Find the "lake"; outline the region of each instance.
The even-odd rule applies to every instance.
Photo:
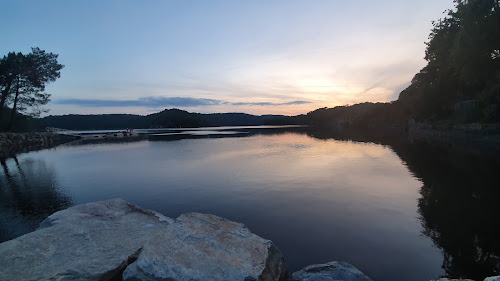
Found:
[[[16,157],[1,160],[0,181],[0,243],[36,229],[41,220],[56,211],[77,204],[119,197],[137,205],[154,210],[174,218],[185,212],[210,213],[243,223],[253,232],[274,242],[283,253],[292,272],[310,264],[335,260],[350,262],[374,280],[430,280],[444,276],[480,279],[500,273],[500,229],[498,157],[485,158],[429,145],[392,140],[374,142],[309,131],[303,128],[265,129],[248,131],[237,127],[237,132],[212,135],[205,132],[127,141],[78,143],[61,145],[55,148],[20,154]]]

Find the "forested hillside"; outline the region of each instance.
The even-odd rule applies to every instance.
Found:
[[[427,120],[432,121],[446,119],[450,119],[463,122],[499,122],[500,84],[500,5],[498,0],[486,0],[464,1],[456,1],[456,7],[448,12],[448,16],[433,23],[434,27],[430,34],[425,54],[425,58],[428,63],[412,80],[410,86],[401,93],[395,105],[404,109],[407,115],[418,120]]]
[[[210,114],[190,113],[186,111],[177,109],[167,109],[160,112],[145,116],[125,114],[80,115],[48,116],[37,120],[33,120],[41,130],[46,127],[52,127],[76,130],[122,129],[127,128],[168,128],[191,127],[218,126],[255,125],[263,125],[273,118],[284,117],[277,115],[267,115],[259,116],[241,113],[222,113]]]

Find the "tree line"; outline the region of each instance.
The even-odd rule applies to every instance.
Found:
[[[52,127],[75,130],[91,130],[114,129],[137,128],[178,128],[224,126],[235,126],[239,125],[244,126],[265,125],[275,118],[282,118],[285,116],[275,115],[267,115],[259,116],[242,113],[215,113],[211,114],[191,113],[183,110],[175,109],[167,109],[157,113],[150,114],[145,116],[128,114],[112,114],[90,115],[76,115],[48,116],[38,119],[32,121],[32,129],[37,130],[42,130],[46,127]]]
[[[409,87],[400,94],[397,105],[403,107],[408,114],[416,119],[432,121],[456,117],[466,122],[499,122],[500,87],[500,0],[456,0],[454,9],[448,10],[447,16],[433,23],[433,28],[429,36],[425,53],[427,65],[414,76]],[[460,109],[460,104],[470,100],[472,113],[467,116],[456,116]]]

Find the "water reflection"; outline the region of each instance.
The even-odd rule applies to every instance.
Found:
[[[398,137],[377,136],[374,132],[320,132],[297,128],[282,129],[255,129],[232,135],[175,135],[150,141],[143,139],[119,139],[86,141],[1,160],[0,183],[0,241],[12,238],[34,229],[42,219],[53,212],[73,204],[119,197],[173,217],[192,211],[211,213],[244,223],[254,232],[275,242],[284,253],[292,271],[309,264],[337,260],[352,262],[375,280],[436,280],[440,275],[481,279],[485,276],[498,274],[500,212],[497,211],[500,181],[496,173],[500,166],[496,157],[485,159],[417,143],[411,144]]]
[[[446,271],[443,277],[454,278],[467,278],[477,280],[482,280],[486,277],[500,274],[500,212],[498,208],[500,196],[500,178],[497,173],[500,169],[500,159],[495,155],[485,155],[484,151],[459,151],[442,146],[435,146],[423,143],[408,143],[403,136],[396,136],[378,135],[373,132],[335,132],[311,131],[309,135],[322,139],[334,138],[339,139],[347,139],[365,142],[373,142],[389,145],[406,164],[411,172],[422,181],[423,185],[420,190],[421,196],[418,200],[418,211],[423,228],[422,233],[431,239],[438,248],[442,250],[443,256],[442,268]]]
[[[292,132],[264,134],[256,133],[248,137],[198,138],[169,141],[142,141],[123,143],[99,143],[76,146],[63,146],[54,151],[42,151],[31,156],[46,159],[57,171],[59,184],[69,190],[75,204],[118,197],[172,217],[194,211],[213,214],[244,223],[254,232],[275,242],[285,255],[291,270],[297,270],[306,265],[334,260],[343,260],[353,263],[376,280],[398,280],[416,267],[419,271],[411,280],[430,279],[440,273],[440,252],[431,248],[431,242],[420,235],[421,227],[416,219],[419,181],[413,178],[401,161],[387,146],[330,139],[321,140]],[[395,261],[401,264],[395,267]]]
[[[459,153],[446,149],[426,146],[421,144],[415,144],[399,154],[404,159],[413,173],[422,180],[421,197],[418,204],[424,229],[423,233],[432,239],[437,247],[443,250],[444,260],[442,266],[448,277],[457,278],[471,278],[475,280],[482,280],[486,277],[500,274],[500,212],[499,208],[500,190],[500,178],[497,174],[500,169],[496,158],[487,159]]]
[[[15,156],[8,159],[1,158],[0,163],[2,167],[0,174],[0,241],[6,241],[35,230],[39,223],[49,215],[59,210],[69,207],[71,204],[71,198],[61,192],[57,181],[56,172],[53,167],[47,165],[43,159],[38,159],[24,158],[20,160]]]

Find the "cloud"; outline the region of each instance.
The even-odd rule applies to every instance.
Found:
[[[85,107],[157,107],[168,106],[191,107],[213,105],[219,105],[224,103],[223,101],[211,99],[195,98],[173,97],[146,97],[133,100],[112,100],[90,99],[61,99],[54,102],[55,104],[74,105]]]
[[[147,107],[151,108],[172,107],[193,107],[208,106],[223,105],[246,106],[271,106],[294,105],[298,105],[311,103],[312,102],[299,100],[294,101],[277,103],[271,102],[230,102],[222,100],[201,98],[181,97],[144,97],[133,100],[116,100],[94,99],[62,99],[56,100],[52,103],[63,105],[74,105],[84,107]]]
[[[229,103],[229,104],[238,106],[242,105],[246,105],[265,106],[271,106],[290,105],[295,105],[308,104],[312,102],[306,101],[296,100],[298,101],[285,102],[281,103],[263,102],[241,102]]]

